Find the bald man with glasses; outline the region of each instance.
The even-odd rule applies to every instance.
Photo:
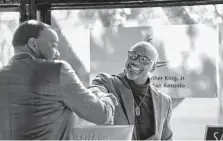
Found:
[[[172,110],[172,105],[171,98],[167,95],[163,93],[153,86],[150,82],[149,74],[153,72],[157,67],[157,61],[159,55],[155,47],[151,44],[147,42],[139,42],[131,47],[128,52],[128,56],[125,65],[124,71],[120,73],[115,75],[111,75],[104,73],[98,74],[92,81],[91,87],[89,89],[95,94],[100,97],[101,92],[108,93],[113,93],[118,99],[120,104],[116,109],[114,117],[114,125],[134,125],[134,130],[132,138],[134,140],[172,140],[173,134],[172,130],[170,126],[170,121]]]

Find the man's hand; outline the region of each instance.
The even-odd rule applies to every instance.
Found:
[[[108,93],[106,89],[102,87],[98,88],[99,87],[90,87],[89,90],[93,93],[100,99],[102,98],[103,99],[107,99],[108,101],[112,101],[112,102],[114,106],[118,106],[118,101],[116,97],[115,98],[114,94],[110,93]]]
[[[105,125],[110,125],[114,124],[114,120],[115,110],[116,106],[118,106],[118,101],[116,97],[111,93],[105,93],[101,96],[100,100],[106,103],[107,107],[107,108],[112,109],[108,111],[110,111],[110,117],[105,123]]]
[[[100,99],[103,99],[103,101],[106,101],[110,103],[110,105],[111,103],[113,107],[118,106],[118,102],[117,98],[113,95],[115,94],[109,93],[104,93],[101,97]]]

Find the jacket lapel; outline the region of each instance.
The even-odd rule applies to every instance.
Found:
[[[157,91],[158,90],[155,90],[154,86],[150,85],[151,90],[150,88],[150,90],[152,98],[153,104],[154,118],[155,122],[154,120],[155,123],[154,128],[155,128],[154,130],[155,132],[153,136],[149,138],[152,139],[155,137],[158,132],[159,128],[159,124],[161,116],[161,112],[162,108],[161,110],[162,104],[162,100],[161,102],[160,96]]]
[[[121,93],[121,97],[123,101],[125,108],[129,123],[130,124],[134,125],[135,121],[134,118],[134,100],[131,89],[120,83],[122,83],[122,81],[118,79],[115,80],[120,82],[117,83],[121,85],[119,85],[118,84],[118,88]]]
[[[115,80],[119,82],[117,83],[121,85],[118,85],[118,88],[121,93],[121,97],[123,101],[123,103],[125,107],[126,112],[129,124],[131,125],[135,125],[135,116],[134,103],[134,99],[131,88],[130,87],[124,77],[124,73],[119,73],[121,74],[118,74],[119,79],[117,79]],[[135,129],[133,134],[136,139],[136,131]]]

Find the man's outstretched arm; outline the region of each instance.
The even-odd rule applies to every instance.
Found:
[[[89,86],[89,90],[99,97],[100,97],[111,91],[110,88],[111,90],[110,86],[111,87],[110,85],[111,77],[113,77],[108,74],[104,73],[101,73],[99,74],[93,79],[90,88]]]
[[[109,122],[112,118],[114,114],[115,108],[117,104],[117,99],[111,94],[107,94],[100,97],[97,96],[91,92],[86,88],[84,86],[77,76],[75,72],[72,68],[68,63],[63,61],[62,63],[60,80],[61,84],[61,90],[64,103],[70,108],[78,115],[82,118],[94,123],[99,124],[103,124]]]

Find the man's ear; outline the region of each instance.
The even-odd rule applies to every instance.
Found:
[[[36,52],[37,50],[36,39],[35,38],[31,38],[27,41],[29,42],[27,43],[29,48],[33,51]]]

